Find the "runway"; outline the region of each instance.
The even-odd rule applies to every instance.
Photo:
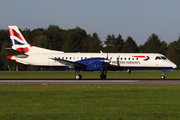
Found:
[[[45,80],[32,80],[28,79],[24,80],[22,79],[20,80],[0,80],[0,85],[106,85],[110,84],[113,85],[117,84],[132,85],[163,85],[180,85],[180,80],[169,80],[171,79],[165,80],[161,80],[149,79],[145,80],[139,79],[129,80],[131,79],[125,80],[94,80],[63,80],[49,80],[51,79]]]

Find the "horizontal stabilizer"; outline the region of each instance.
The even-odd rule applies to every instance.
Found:
[[[81,68],[86,68],[86,65],[81,63],[74,62],[61,59],[57,58],[49,58],[57,61],[58,61],[63,64],[71,68],[76,68],[74,69]]]
[[[6,48],[4,49],[12,55],[20,58],[27,58],[28,56],[28,55],[15,50],[11,48]]]

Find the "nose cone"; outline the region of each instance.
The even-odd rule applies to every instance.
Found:
[[[172,68],[173,66],[173,69],[177,68],[177,65],[173,63]]]

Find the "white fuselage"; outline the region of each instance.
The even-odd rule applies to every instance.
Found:
[[[27,58],[21,58],[14,56],[11,59],[23,64],[32,65],[42,67],[62,67],[67,66],[57,61],[52,59],[53,58],[57,58],[69,61],[75,62],[86,59],[93,58],[106,58],[108,55],[108,60],[110,60],[110,65],[116,68],[116,69],[121,68],[118,70],[125,69],[140,69],[144,70],[147,69],[154,70],[171,69],[176,68],[176,65],[172,62],[164,57],[162,54],[156,53],[66,53],[59,51],[49,50],[37,47],[32,47],[30,52],[26,53],[29,55]]]

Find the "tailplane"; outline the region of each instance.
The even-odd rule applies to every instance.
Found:
[[[8,26],[9,28],[9,32],[12,46],[12,50],[13,49],[17,51],[22,53],[26,53],[30,51],[31,50],[31,46],[27,43],[25,39],[19,30],[17,26]]]
[[[63,51],[59,51],[51,50],[47,49],[34,46],[32,46],[28,44],[23,36],[19,30],[17,26],[7,26],[9,27],[9,31],[12,47],[13,48],[6,48],[6,49],[10,54],[15,56],[18,57],[28,57],[29,54],[36,53],[64,53]]]

